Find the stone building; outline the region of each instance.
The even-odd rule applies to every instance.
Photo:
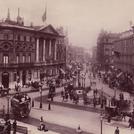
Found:
[[[119,69],[120,69],[124,72],[128,72],[133,74],[134,72],[134,37],[133,30],[130,30],[120,33],[119,40],[118,38],[115,42],[114,40],[114,51],[118,52],[118,53],[117,57],[115,54],[114,59],[114,66]]]
[[[6,20],[0,22],[0,84],[1,84],[5,87],[10,87],[14,86],[15,83],[18,79],[22,85],[24,85],[30,80],[37,81],[42,79],[45,77],[49,77],[56,76],[60,73],[59,72],[60,69],[64,69],[65,65],[66,45],[65,47],[64,40],[64,36],[59,34],[59,33],[52,25],[42,26],[25,26],[24,23],[22,16],[21,18],[18,11],[17,21],[12,21],[10,18],[10,14],[8,10],[8,14]]]
[[[112,67],[113,63],[113,57],[114,59],[113,54],[113,49],[114,45],[113,47],[114,43],[113,45],[114,40],[115,40],[117,39],[119,35],[114,33],[109,33],[105,31],[103,31],[99,34],[97,42],[97,54],[96,56],[98,65],[102,68],[100,69],[103,69],[108,70],[111,65]]]

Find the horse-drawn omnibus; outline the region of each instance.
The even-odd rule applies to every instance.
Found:
[[[23,93],[18,93],[14,95],[11,99],[11,110],[14,116],[21,117],[28,117],[29,114],[31,109],[31,99],[27,94]]]

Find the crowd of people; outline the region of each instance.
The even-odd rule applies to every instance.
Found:
[[[77,94],[75,89],[73,85],[71,84],[69,84],[63,88],[65,89],[61,91],[61,93],[62,101],[64,102],[68,101],[69,98],[72,102],[73,100],[73,103],[77,104],[79,101],[79,95]]]
[[[11,125],[11,123],[10,119],[5,118],[4,120],[0,122],[0,133],[5,134],[11,134],[11,130],[13,133],[14,134],[16,134],[17,128],[17,122],[15,119]]]
[[[96,77],[102,82],[105,84],[107,84],[113,91],[113,93],[115,89],[118,89],[120,92],[118,99],[116,98],[114,97],[116,96],[111,97],[111,100],[110,100],[113,111],[110,108],[109,112],[110,118],[113,116],[119,116],[121,120],[127,121],[126,120],[126,116],[128,120],[127,120],[129,125],[127,126],[130,127],[132,130],[134,127],[134,109],[132,113],[131,111],[126,111],[125,108],[127,108],[127,110],[133,105],[130,104],[134,103],[129,99],[131,98],[127,99],[125,98],[124,94],[129,94],[133,93],[133,86],[134,88],[133,79],[133,75],[129,74],[131,73],[121,71],[120,69],[113,68],[109,68],[109,70],[103,70],[103,71],[96,67],[97,68],[94,68],[92,72],[93,72],[93,77],[96,78]],[[134,108],[134,104],[133,107]]]
[[[28,116],[29,113],[31,109],[30,110],[31,106],[31,98],[25,93],[16,93],[11,99],[11,107],[13,114],[17,117],[22,116],[20,117],[24,117]]]

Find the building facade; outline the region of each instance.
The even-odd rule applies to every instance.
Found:
[[[112,33],[107,33],[106,31],[102,31],[99,36],[97,42],[97,57],[96,55],[98,65],[102,68],[100,69],[103,69],[108,70],[110,66],[114,65],[113,64],[113,41],[117,39],[118,38],[118,34]]]
[[[58,75],[60,69],[64,69],[65,65],[66,49],[66,47],[64,43],[64,36],[59,34],[59,32],[55,30],[53,26],[52,25],[42,26],[24,26],[24,23],[22,18],[21,18],[18,13],[17,20],[18,21],[12,21],[10,18],[9,12],[8,15],[5,21],[0,22],[0,84],[1,84],[5,87],[10,87],[14,86],[15,83],[18,79],[22,85],[24,85],[30,80],[36,81],[41,80],[45,77],[50,77]]]
[[[129,31],[122,32],[120,35],[118,40],[114,41],[114,51],[118,52],[119,54],[117,57],[115,54],[114,59],[114,66],[119,69],[120,69],[124,72],[128,72],[133,74],[134,72],[134,37],[133,30],[127,30]]]

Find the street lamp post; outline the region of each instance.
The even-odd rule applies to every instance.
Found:
[[[40,108],[42,108],[42,86],[39,86],[40,98]]]
[[[103,120],[102,113],[100,117],[101,129],[101,134],[102,134],[103,124]]]
[[[84,89],[85,87],[85,80],[86,78],[84,76]]]
[[[114,86],[114,98],[116,98],[116,88]]]
[[[80,87],[80,69],[78,67],[78,87]]]
[[[8,94],[7,99],[7,117],[9,120],[10,110],[10,96]]]

